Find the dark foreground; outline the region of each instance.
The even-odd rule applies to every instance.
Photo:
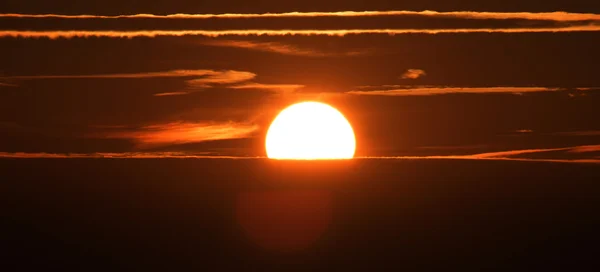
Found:
[[[132,270],[201,271],[274,269],[279,271],[325,269],[336,271],[341,269],[383,271],[383,267],[395,267],[407,271],[436,269],[523,270],[556,269],[574,271],[598,266],[600,203],[600,170],[598,165],[518,162],[444,160],[358,160],[342,162],[281,162],[264,160],[188,159],[59,159],[42,160],[0,160],[2,229],[0,235],[4,266],[10,271],[65,269],[83,271]]]

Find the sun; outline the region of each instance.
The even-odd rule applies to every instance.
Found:
[[[356,147],[356,142],[354,133],[352,127],[343,114],[331,106],[320,102],[303,102],[292,105],[281,111],[271,124],[267,133],[266,140],[266,148],[267,156],[272,159],[289,159],[306,160],[329,159],[349,159],[353,158]]]

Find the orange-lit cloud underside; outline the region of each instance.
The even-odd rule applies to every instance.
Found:
[[[478,160],[502,160],[543,162],[600,164],[600,158],[584,158],[562,159],[538,158],[515,158],[514,156],[539,153],[562,151],[567,152],[572,154],[594,152],[600,152],[600,145],[586,145],[584,146],[578,146],[559,148],[536,149],[514,150],[483,153],[468,155],[426,156],[377,157],[359,157],[356,159],[455,159]],[[0,158],[21,158],[25,159],[40,158],[54,158],[58,159],[79,158],[113,158],[118,159],[141,158],[206,158],[229,159],[242,159],[265,158],[263,157],[216,156],[209,153],[193,153],[171,152],[135,152],[113,153],[72,153],[68,154],[50,153],[26,153],[20,152],[16,153],[0,152]]]
[[[502,160],[525,161],[553,162],[564,163],[593,163],[597,164],[600,163],[600,158],[596,157],[595,158],[583,157],[568,159],[537,158],[517,157],[514,156],[533,154],[555,152],[566,152],[573,155],[585,153],[600,152],[600,145],[585,145],[581,146],[576,146],[556,148],[535,149],[513,150],[494,152],[481,153],[469,155],[459,155],[437,156],[414,156],[392,157],[376,157],[376,159],[456,159],[479,160]]]
[[[245,138],[250,136],[258,130],[258,126],[253,124],[248,124],[231,122],[221,123],[189,123],[176,122],[171,123],[147,126],[131,130],[113,130],[94,134],[89,136],[94,138],[119,139],[130,139],[136,142],[139,147],[149,147],[163,145],[181,144],[208,141]]]
[[[272,84],[250,83],[244,83],[242,84],[234,85],[229,87],[229,88],[234,89],[254,89],[269,90],[285,92],[291,92],[301,88],[305,87],[304,85],[292,84]]]
[[[177,36],[204,36],[208,37],[231,36],[275,36],[298,35],[309,36],[314,35],[339,36],[365,34],[385,34],[390,35],[413,34],[434,34],[457,33],[536,33],[581,32],[591,32],[600,31],[600,25],[591,24],[582,26],[550,27],[531,28],[527,27],[505,28],[468,28],[446,29],[360,29],[306,30],[288,30],[284,29],[280,30],[256,29],[240,30],[153,30],[131,31],[105,30],[74,30],[52,31],[7,30],[0,31],[0,38],[12,37],[15,38],[50,38],[48,39],[87,37],[127,38],[144,37]]]
[[[400,77],[403,79],[416,79],[426,75],[426,73],[424,70],[418,69],[409,69]]]
[[[249,82],[256,77],[255,73],[245,71],[227,70],[217,70],[199,69],[197,70],[176,70],[156,72],[123,73],[107,74],[71,75],[46,75],[24,76],[12,76],[0,77],[0,79],[13,80],[61,79],[131,79],[154,78],[190,78],[185,81],[187,89],[179,91],[157,93],[153,96],[167,96],[184,95],[199,89],[206,89],[221,85],[226,85],[231,89],[253,89],[257,90],[285,92],[292,91],[304,87],[304,85],[290,84],[269,84]],[[16,86],[18,85],[0,83],[1,86]]]
[[[249,159],[257,157],[224,156],[216,155],[210,155],[210,153],[202,153],[202,152],[190,154],[191,153],[175,152],[134,152],[112,153],[101,152],[93,153],[32,153],[18,152],[14,153],[6,152],[0,152],[0,158],[36,159],[57,159],[98,158],[121,159],[145,159],[178,158],[182,159],[191,158],[229,159]]]
[[[286,18],[301,17],[363,17],[386,16],[419,16],[449,18],[476,19],[512,19],[535,20],[570,21],[581,21],[600,20],[600,14],[588,13],[575,13],[559,11],[557,12],[488,12],[466,11],[441,12],[428,10],[424,11],[406,11],[401,10],[397,11],[349,11],[327,12],[295,12],[273,13],[262,13],[238,14],[234,13],[216,14],[172,14],[166,15],[144,14],[122,15],[72,15],[50,14],[17,14],[13,13],[5,14],[0,14],[0,18],[49,18],[72,19],[119,19],[136,18],[159,19],[199,19],[222,18],[275,18],[282,17]]]
[[[162,77],[185,77],[208,76],[213,76],[228,72],[226,71],[205,70],[199,69],[201,70],[175,70],[155,72],[126,73],[104,74],[76,75],[46,75],[24,76],[14,76],[0,77],[0,78],[11,79],[21,79],[25,80],[32,79],[102,79],[106,79],[113,78],[117,79],[121,78],[126,79],[149,78]]]
[[[411,87],[385,90],[357,90],[346,92],[347,94],[360,95],[389,96],[421,96],[432,95],[453,94],[457,94],[461,93],[466,94],[480,94],[503,93],[521,94],[524,93],[541,92],[562,91],[568,89],[540,87],[420,87],[415,88]],[[577,91],[590,90],[594,88],[585,88],[579,89],[578,87]],[[386,87],[395,87],[394,85]],[[376,86],[367,86],[371,88]]]
[[[198,43],[207,46],[209,46],[239,48],[257,51],[276,53],[284,55],[303,56],[314,57],[337,56],[349,56],[364,55],[370,52],[365,51],[331,52],[320,51],[315,49],[306,49],[287,44],[276,42],[261,42],[255,41],[233,40],[205,40]]]

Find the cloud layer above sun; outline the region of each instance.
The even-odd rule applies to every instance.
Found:
[[[12,21],[15,28],[0,31],[0,37],[41,38],[105,37],[118,38],[173,36],[204,36],[208,37],[262,35],[274,36],[289,35],[321,35],[336,36],[370,34],[383,34],[392,35],[415,34],[472,33],[524,33],[600,31],[600,14],[588,13],[554,12],[492,12],[458,11],[447,12],[433,11],[400,11],[360,11],[314,12],[254,13],[194,14],[174,14],[160,15],[154,14],[106,15],[20,14],[10,13],[0,14],[0,19]],[[318,52],[274,44],[258,44],[236,41],[210,41],[206,45],[240,47],[257,50],[266,50],[285,54],[314,55]],[[46,24],[40,24],[30,20],[76,20],[80,23],[70,28],[47,29]],[[104,26],[104,22],[119,20],[117,24],[111,23]],[[186,24],[177,23],[183,20],[187,20]],[[440,20],[451,20],[452,24],[445,22]],[[314,20],[319,20],[317,25]]]
[[[582,26],[550,27],[530,28],[532,27],[510,28],[467,28],[445,29],[372,29],[312,30],[276,30],[260,29],[238,30],[158,30],[136,31],[104,30],[72,30],[54,31],[6,30],[0,31],[0,38],[12,37],[13,38],[44,38],[55,39],[64,38],[68,39],[73,38],[102,37],[108,38],[165,37],[200,36],[209,37],[232,36],[285,36],[289,35],[310,36],[320,35],[329,36],[339,36],[369,34],[382,34],[391,35],[414,34],[438,34],[483,33],[549,33],[572,32],[593,32],[600,31],[600,25],[586,25]]]
[[[0,82],[0,134],[0,150],[13,157],[70,157],[60,152],[82,157],[172,157],[230,155],[260,156],[263,147],[257,144],[278,111],[290,104],[313,99],[339,106],[357,128],[358,156],[372,157],[487,159],[592,161],[597,159],[595,152],[575,152],[579,150],[595,150],[599,127],[588,116],[597,116],[598,86],[593,67],[598,55],[594,49],[595,35],[600,29],[600,14],[568,12],[393,11],[278,12],[222,13],[213,10],[206,14],[144,14],[128,13],[16,14],[0,14],[0,21],[8,23],[0,32],[0,41],[8,47]]]
[[[294,12],[272,13],[255,13],[245,14],[235,13],[213,14],[171,14],[165,15],[145,14],[123,15],[72,15],[50,14],[18,14],[14,13],[0,14],[0,17],[9,18],[49,18],[72,19],[115,19],[146,18],[169,19],[201,19],[224,18],[234,19],[245,18],[269,18],[292,17],[366,17],[389,16],[408,16],[443,17],[470,19],[513,19],[536,20],[567,21],[579,21],[600,20],[600,15],[592,13],[552,12],[493,12],[459,11],[444,12],[434,11],[407,11],[399,10],[397,11],[349,11],[327,12]]]
[[[186,88],[179,91],[157,93],[153,96],[165,96],[184,95],[195,91],[199,91],[216,87],[224,87],[241,90],[248,89],[272,91],[281,91],[288,92],[303,88],[303,85],[295,84],[270,84],[249,82],[257,76],[254,73],[245,71],[197,69],[198,70],[175,70],[159,72],[118,73],[110,74],[48,75],[8,76],[0,77],[0,80],[5,80],[15,82],[27,80],[56,79],[139,79],[162,78],[185,78]],[[3,86],[19,86],[16,84],[2,83]]]

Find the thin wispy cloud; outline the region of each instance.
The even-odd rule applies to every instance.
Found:
[[[364,159],[446,159],[477,160],[490,160],[513,161],[543,162],[568,163],[600,164],[600,160],[596,157],[590,157],[580,156],[584,153],[600,152],[600,145],[586,145],[584,146],[577,146],[554,148],[532,149],[509,150],[504,151],[480,153],[465,155],[457,155],[407,156],[374,157],[364,157]],[[534,158],[525,155],[544,153],[551,153],[553,152],[562,152],[569,154],[577,155],[578,157],[557,159],[549,155],[546,158],[538,156]]]
[[[199,70],[176,70],[156,72],[121,73],[105,74],[76,75],[42,75],[20,76],[16,76],[0,77],[4,79],[31,80],[38,79],[128,79],[151,78],[174,77],[185,77],[208,76],[212,76],[226,72],[211,70],[206,70],[203,69]]]
[[[562,151],[573,153],[579,153],[600,152],[600,145],[589,145],[587,146],[578,146],[559,148],[537,149],[515,150],[496,152],[481,153],[469,155],[420,156],[399,156],[377,157],[358,157],[355,159],[377,159],[394,160],[398,159],[415,160],[440,159],[445,160],[481,160],[504,161],[540,162],[563,163],[594,164],[600,164],[600,160],[598,157],[586,158],[559,159],[547,158],[536,158],[516,157],[514,156],[540,153]],[[193,159],[198,158],[225,159],[267,159],[264,157],[221,156],[210,152],[134,152],[112,153],[71,153],[67,154],[61,153],[30,153],[18,152],[14,153],[6,152],[0,152],[0,158],[10,158],[33,159],[45,158],[46,159],[100,158],[123,159],[167,158]]]
[[[147,14],[117,15],[91,15],[87,14],[77,15],[47,14],[24,14],[10,13],[0,14],[0,18],[46,18],[69,19],[145,19],[196,19],[229,18],[233,19],[240,18],[277,18],[281,17],[285,18],[302,17],[366,17],[389,16],[420,16],[444,18],[483,19],[510,19],[533,20],[570,21],[583,21],[600,20],[600,14],[590,13],[576,13],[560,11],[554,12],[491,12],[463,11],[443,12],[427,10],[421,11],[395,10],[397,11],[349,11],[327,12],[294,12],[272,13],[251,13],[245,14],[235,13],[213,14],[186,14],[182,13],[165,15]]]
[[[17,87],[18,85],[8,83],[4,83],[0,82],[0,87]]]
[[[84,159],[88,158],[93,159],[99,159],[103,158],[110,159],[162,159],[166,158],[181,159],[252,159],[258,157],[229,156],[219,155],[209,152],[134,152],[112,153],[103,152],[91,153],[45,153],[5,152],[0,152],[0,158],[27,159]]]
[[[269,91],[288,92],[292,92],[302,88],[306,86],[302,85],[292,84],[272,84],[252,83],[247,83],[243,84],[231,86],[228,88],[237,89],[250,89],[265,90]]]
[[[109,38],[127,38],[146,37],[150,38],[163,36],[170,37],[195,36],[215,37],[226,36],[286,36],[290,35],[307,36],[321,35],[322,36],[344,36],[349,35],[372,34],[400,35],[405,34],[449,34],[472,33],[550,33],[573,32],[593,32],[600,31],[600,25],[594,24],[574,26],[559,26],[534,28],[528,27],[500,28],[466,28],[444,29],[339,29],[323,30],[313,29],[301,30],[283,29],[279,30],[261,29],[235,30],[153,30],[131,31],[109,30],[71,30],[49,31],[21,30],[4,30],[0,31],[0,38],[41,38],[56,39],[63,38],[67,39],[74,38],[102,37]]]
[[[464,157],[478,159],[505,158],[512,158],[516,156],[531,154],[552,152],[563,151],[569,153],[581,153],[600,152],[600,145],[583,145],[581,146],[576,146],[555,148],[533,149],[514,150],[495,152],[491,152],[475,154],[463,156]]]
[[[302,48],[287,44],[276,42],[263,42],[255,41],[233,40],[206,40],[199,43],[206,46],[227,47],[238,48],[256,51],[275,53],[285,55],[315,57],[344,56],[351,56],[360,55],[368,53],[367,51],[335,52],[327,52],[311,49]]]
[[[88,136],[92,138],[113,139],[126,139],[131,140],[137,143],[139,148],[200,142],[221,140],[247,138],[251,136],[258,130],[258,126],[254,124],[239,123],[233,122],[216,123],[212,122],[204,123],[180,122],[174,122],[172,123],[160,124],[120,130],[118,129],[113,129],[103,132],[94,133]]]
[[[245,71],[227,70],[212,70],[204,69],[202,70],[175,70],[160,72],[124,73],[104,74],[76,75],[47,75],[25,76],[18,76],[0,77],[1,79],[22,80],[57,79],[132,79],[155,78],[168,78],[172,77],[193,78],[185,80],[187,86],[184,90],[156,93],[153,95],[159,97],[166,96],[174,96],[185,95],[200,90],[217,87],[218,86],[231,89],[251,89],[275,91],[293,91],[303,87],[305,85],[287,84],[266,84],[251,82],[247,82],[258,76],[254,73]]]
[[[394,160],[476,160],[499,161],[505,161],[528,162],[535,162],[558,163],[564,163],[587,164],[600,164],[600,159],[595,158],[587,159],[549,159],[527,158],[520,158],[500,157],[484,158],[480,158],[469,156],[451,156],[407,156],[385,157],[360,157],[354,159],[371,159]]]
[[[600,152],[600,145],[588,145],[584,146],[578,146],[573,148],[568,152],[577,153],[596,152]]]
[[[177,91],[175,92],[167,92],[157,93],[152,96],[156,96],[159,97],[166,96],[176,96],[189,94],[191,92],[185,91]]]
[[[537,92],[548,92],[566,90],[568,89],[540,87],[459,87],[416,87],[396,86],[401,88],[395,89],[394,90],[395,85],[385,85],[388,87],[392,87],[394,89],[375,90],[364,90],[365,85],[357,90],[346,92],[347,94],[358,95],[387,96],[425,96],[451,94],[487,94],[500,93],[519,94]]]
[[[231,84],[245,81],[250,80],[256,77],[256,74],[250,72],[230,70],[222,71],[223,72],[211,74],[201,78],[189,80],[185,81],[189,88],[193,89],[202,88],[206,88],[210,87],[214,84]]]
[[[426,75],[426,73],[424,70],[420,69],[408,69],[405,73],[401,75],[401,78],[404,79],[416,79],[422,77]]]
[[[547,152],[560,151],[566,151],[571,150],[578,147],[568,147],[564,148],[559,148],[539,149],[535,149],[515,150],[495,152],[491,152],[469,155],[468,156],[468,157],[477,158],[506,158],[518,155]]]

